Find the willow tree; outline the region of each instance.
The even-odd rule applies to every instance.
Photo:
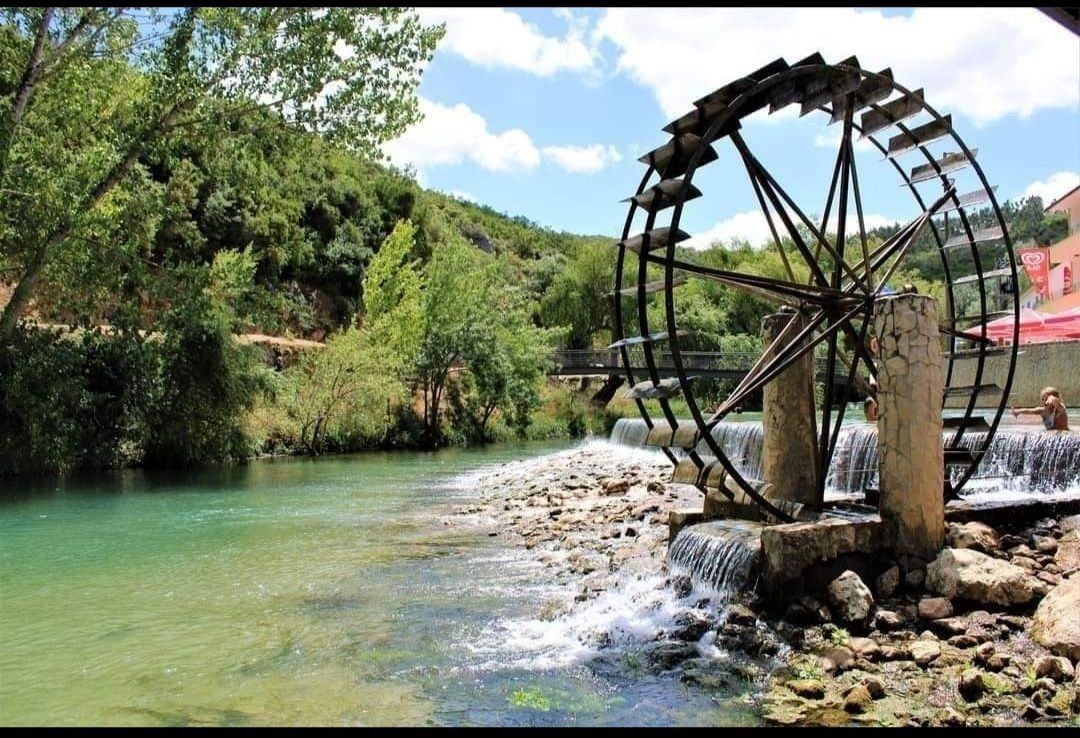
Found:
[[[376,159],[380,145],[419,119],[415,88],[442,32],[441,26],[424,27],[411,9],[271,7],[93,8],[11,7],[0,9],[0,270],[16,287],[0,319],[0,342],[6,342],[34,294],[34,287],[46,264],[70,251],[93,249],[116,211],[144,210],[142,222],[153,222],[153,200],[117,196],[118,187],[140,180],[141,161],[178,140],[228,136],[244,113],[271,110],[289,124]]]

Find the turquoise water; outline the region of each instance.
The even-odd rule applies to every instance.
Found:
[[[474,528],[447,524],[453,507],[468,503],[476,494],[465,472],[560,450],[568,444],[542,443],[484,449],[279,460],[179,474],[155,474],[133,471],[73,480],[11,483],[0,494],[0,725],[755,725],[756,719],[737,695],[710,694],[682,684],[675,677],[648,674],[634,654],[616,652],[555,667],[506,641],[558,594],[531,554]]]

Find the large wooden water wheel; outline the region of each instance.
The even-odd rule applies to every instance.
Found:
[[[764,480],[747,479],[710,433],[715,424],[807,352],[815,352],[829,377],[847,372],[848,381],[840,387],[828,380],[816,405],[815,430],[819,494],[823,492],[856,377],[877,376],[867,342],[876,300],[894,289],[888,286],[923,231],[930,233],[940,257],[946,288],[941,329],[946,366],[944,395],[945,495],[958,493],[977,470],[1007,405],[1016,359],[1019,309],[1016,262],[1001,210],[973,150],[955,132],[950,115],[941,115],[926,102],[922,88],[912,91],[895,82],[890,69],[869,73],[853,57],[831,65],[816,54],[791,65],[781,58],[696,100],[693,110],[663,128],[672,138],[640,159],[647,169],[630,203],[618,251],[614,305],[614,336],[633,398],[649,429],[647,444],[663,448],[675,465],[674,480],[718,490],[729,498],[741,491],[764,511],[782,520],[791,518],[762,495]],[[792,319],[730,394],[708,414],[695,397],[695,369],[680,346],[689,338],[682,330],[674,291],[692,279],[712,280],[728,289],[743,290],[791,309]],[[778,279],[704,265],[683,244],[692,235],[679,227],[687,208],[708,207],[693,179],[709,164],[718,165],[721,181],[748,182],[783,261],[786,276]],[[787,192],[744,135],[742,120],[760,111],[771,114],[790,106],[839,132],[835,165],[822,190],[827,192],[823,212],[816,219]],[[883,242],[869,238],[865,217],[872,192],[860,188],[859,167],[889,166],[913,199],[918,214]],[[1015,316],[1012,344],[1000,346],[983,336],[980,326],[1003,313]],[[684,398],[690,418],[678,418],[670,403],[677,396]],[[648,307],[662,300],[664,320],[650,324]],[[974,206],[988,207],[994,222],[976,222]],[[987,357],[1003,354],[992,372]],[[973,369],[960,370],[961,362],[973,362]]]

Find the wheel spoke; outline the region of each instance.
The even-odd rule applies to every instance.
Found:
[[[879,284],[877,294],[884,287],[901,263],[918,236],[936,211],[949,199],[955,194],[955,187],[950,187],[930,208],[912,222],[910,231],[907,236],[899,241],[895,256],[892,263],[886,271]]]
[[[831,286],[830,282],[821,270],[818,260],[814,258],[798,230],[790,218],[784,205],[791,209],[829,255],[835,263],[839,263],[848,276],[865,289],[859,276],[837,256],[836,252],[815,224],[811,222],[775,179],[752,154],[739,134],[734,132],[731,137],[752,176],[757,178],[768,198],[779,215],[794,242],[810,268],[813,276],[820,286]]]
[[[766,203],[759,184],[757,180],[750,172],[748,167],[747,172],[756,197],[767,222],[774,243],[777,249],[790,281],[794,283],[798,281],[781,240],[770,210]],[[812,283],[812,275],[808,280]]]
[[[671,268],[714,280],[744,290],[773,301],[797,307],[806,302],[821,307],[839,304],[843,305],[861,301],[862,298],[830,287],[820,287],[739,272],[717,269],[679,260],[667,261],[663,256],[649,255],[646,260],[661,265],[671,264]]]

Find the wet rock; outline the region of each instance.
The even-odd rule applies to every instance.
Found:
[[[693,644],[681,642],[662,642],[652,647],[648,654],[648,659],[653,668],[659,671],[668,671],[684,661],[697,655],[697,649]]]
[[[727,609],[724,622],[739,625],[754,625],[757,621],[757,617],[755,613],[746,606],[738,604],[733,604]]]
[[[1075,575],[1063,581],[1043,598],[1034,614],[1031,630],[1032,638],[1055,654],[1066,657],[1075,662],[1080,661],[1080,591],[1080,576]]]
[[[1037,658],[1034,664],[1035,676],[1040,678],[1045,677],[1062,684],[1072,680],[1075,674],[1074,667],[1068,659],[1058,656],[1044,656]],[[1080,612],[1075,614],[1080,618]]]
[[[847,570],[829,584],[827,588],[833,613],[843,622],[852,623],[863,623],[867,622],[874,606],[874,598],[869,589],[857,574],[851,570]]]
[[[947,545],[959,549],[970,549],[986,553],[998,548],[1000,544],[999,536],[993,528],[981,522],[973,521],[961,524],[949,523],[946,538]]]
[[[669,582],[677,597],[682,598],[690,594],[693,588],[693,583],[690,576],[683,574],[676,574],[671,577]]]
[[[864,713],[871,707],[873,699],[868,690],[864,685],[860,684],[854,687],[845,697],[843,707],[846,712],[856,714]]]
[[[968,626],[967,621],[961,617],[951,617],[932,621],[929,625],[930,629],[937,635],[946,638],[965,634]]]
[[[691,668],[684,671],[680,676],[680,680],[685,683],[694,684],[709,690],[727,690],[733,687],[736,680],[729,672],[710,669]]]
[[[937,620],[950,617],[953,613],[953,608],[952,604],[948,599],[941,597],[931,597],[921,599],[918,604],[918,615],[921,620]]]
[[[797,680],[788,681],[785,686],[797,695],[806,699],[822,699],[825,695],[825,687],[819,680],[813,679],[795,679]]]
[[[1036,594],[1033,585],[1025,570],[970,549],[957,549],[945,548],[927,568],[927,588],[950,599],[960,599],[983,603],[990,603],[1007,606],[1029,602]]]
[[[971,636],[964,634],[949,637],[946,642],[955,648],[964,649],[975,647],[978,643],[978,640]]]
[[[662,482],[658,480],[650,480],[647,485],[647,491],[650,493],[660,494],[666,492],[666,485]]]
[[[587,574],[597,571],[607,571],[609,567],[608,558],[601,554],[589,553],[585,552],[581,549],[577,549],[569,556],[568,561],[572,571],[579,574]]]
[[[712,621],[702,613],[692,610],[680,614],[674,621],[675,629],[671,634],[676,639],[684,641],[696,642],[713,627]]]
[[[986,685],[983,677],[983,673],[977,669],[966,669],[961,673],[958,685],[958,690],[961,696],[968,702],[975,702],[986,690]]]
[[[911,644],[910,649],[911,656],[917,665],[925,667],[940,657],[941,653],[941,647],[937,642],[926,640],[918,640]]]
[[[900,570],[898,566],[894,565],[878,576],[875,585],[875,590],[879,599],[891,597],[899,585],[900,579]]]

